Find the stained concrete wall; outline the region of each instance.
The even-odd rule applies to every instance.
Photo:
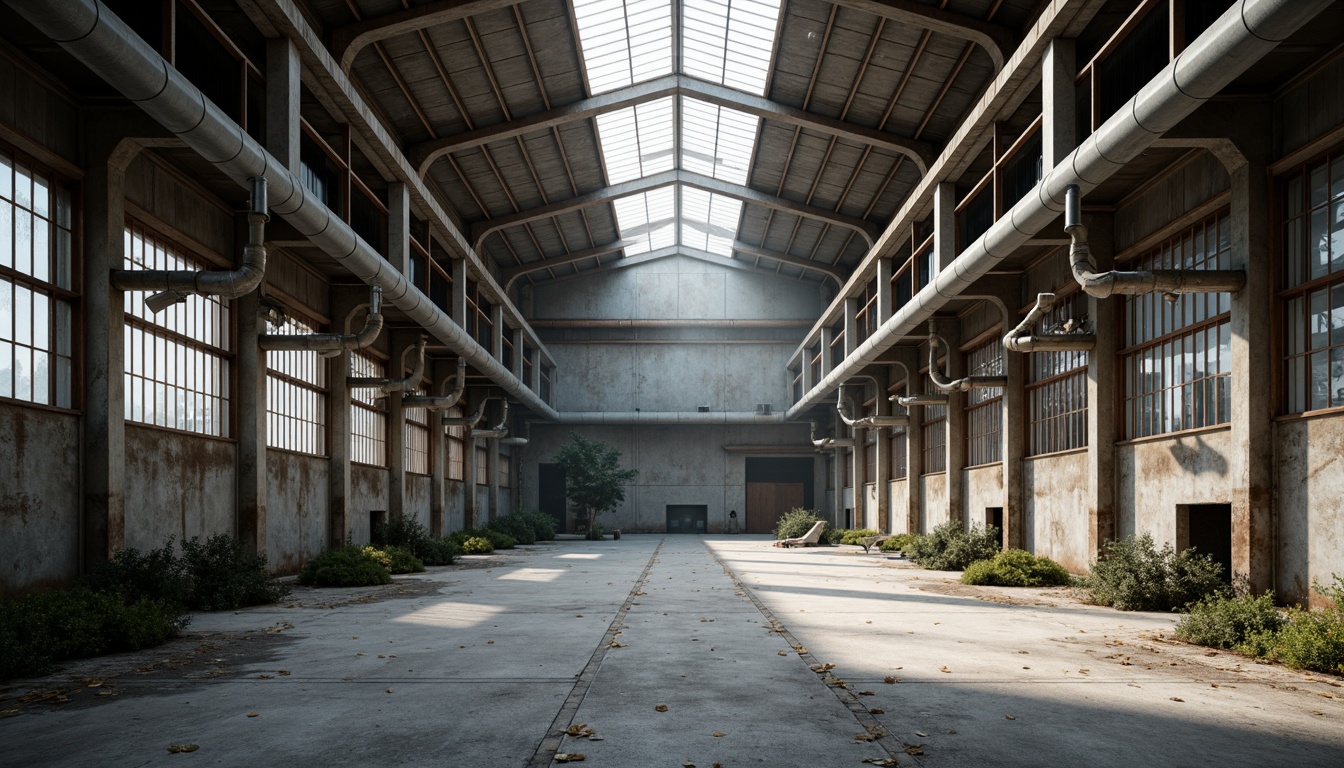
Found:
[[[1088,516],[1088,456],[1086,448],[1069,452],[1029,458],[1023,460],[1024,506],[1024,543],[1026,549],[1038,555],[1052,558],[1074,574],[1089,571],[1092,557],[1089,551]]]
[[[33,587],[61,585],[78,573],[79,561],[80,500],[79,433],[78,417],[74,414],[0,403],[0,586],[0,597]]]
[[[1277,426],[1277,529],[1276,578],[1279,598],[1290,602],[1312,600],[1313,604],[1322,605],[1322,597],[1309,593],[1313,580],[1329,585],[1332,573],[1344,574],[1344,417],[1334,415],[1281,422]]]
[[[962,473],[963,495],[966,506],[966,514],[965,518],[968,528],[978,525],[983,527],[986,523],[986,509],[992,507],[1005,507],[1005,497],[1002,464],[997,463],[968,469]]]
[[[443,528],[445,533],[462,530],[464,526],[464,504],[465,494],[464,485],[461,481],[453,480],[445,480],[445,504]]]
[[[350,515],[349,519],[350,533],[353,542],[361,544],[369,543],[371,536],[370,523],[370,511],[375,510],[388,511],[388,495],[389,473],[386,469],[362,465],[353,465],[351,469],[351,483],[349,499]]]
[[[308,561],[326,548],[329,505],[328,459],[285,451],[267,450],[267,556],[272,569],[282,573],[295,573]]]
[[[236,444],[229,441],[202,437],[170,430],[127,424],[125,443],[125,547],[144,550],[161,546],[171,537],[182,539],[236,533]]]
[[[1231,502],[1232,480],[1230,473],[1230,428],[1225,427],[1156,439],[1150,439],[1118,445],[1116,452],[1117,490],[1117,533],[1119,537],[1150,532],[1157,544],[1176,543],[1177,505]]]
[[[908,492],[908,481],[904,479],[890,481],[890,533],[908,533],[908,511],[909,507]]]
[[[430,521],[430,496],[432,485],[432,476],[408,473],[405,478],[405,487],[403,517],[415,520],[428,529]]]
[[[920,477],[922,498],[921,507],[921,528],[920,533],[927,533],[949,520],[949,516],[947,492],[947,476],[945,472],[931,474],[927,474]]]

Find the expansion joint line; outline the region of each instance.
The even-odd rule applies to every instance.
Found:
[[[892,759],[902,763],[911,762],[922,767],[923,762],[905,752],[897,739],[887,732],[885,727],[868,711],[868,707],[845,685],[825,685],[850,712],[863,730],[874,736],[873,743],[880,745]],[[752,603],[768,622],[772,629],[783,637],[809,669],[820,668],[821,664],[811,652],[731,570],[706,543],[706,548],[741,593]]]
[[[576,681],[573,687],[525,768],[547,768],[552,765],[554,756],[558,751],[568,728],[573,724],[576,715],[598,671],[607,652],[623,627],[625,618],[634,602],[645,586],[652,568],[656,563],[664,542],[660,541],[627,597],[615,615],[603,637]]]

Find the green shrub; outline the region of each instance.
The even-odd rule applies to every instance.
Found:
[[[517,541],[510,535],[497,531],[486,528],[481,529],[479,528],[475,530],[474,534],[488,539],[496,550],[507,549],[512,549],[516,547]]]
[[[536,539],[535,528],[531,520],[524,517],[519,513],[514,513],[495,518],[485,525],[488,529],[505,534],[511,537],[519,544],[529,545],[535,543]]]
[[[24,598],[0,602],[0,679],[45,673],[57,661],[107,653],[138,650],[158,645],[175,636],[191,620],[178,609],[157,601],[143,598],[128,600],[116,592],[97,592],[85,585],[71,589],[32,593]]]
[[[1020,549],[1009,549],[998,552],[992,559],[975,561],[965,568],[960,580],[963,584],[1026,587],[1059,586],[1071,584],[1071,578],[1063,566],[1049,558],[1039,557]]]
[[[1225,649],[1240,649],[1246,646],[1253,655],[1264,655],[1265,647],[1260,645],[1267,637],[1251,642],[1253,638],[1277,633],[1284,624],[1284,619],[1275,606],[1272,592],[1257,596],[1228,596],[1224,594],[1212,595],[1190,605],[1188,614],[1182,617],[1176,627],[1175,634],[1179,639],[1196,644]]]
[[[882,541],[879,545],[880,552],[903,552],[919,534],[909,533],[903,533],[894,535]]]
[[[127,600],[145,599],[156,600],[170,606],[187,607],[192,601],[193,584],[184,563],[175,553],[175,540],[170,538],[165,546],[142,553],[137,549],[129,548],[118,551],[108,560],[97,565],[84,580],[84,585],[95,592],[120,595]]]
[[[933,570],[963,570],[973,562],[993,558],[1000,548],[1000,530],[993,526],[983,527],[977,526],[969,531],[965,530],[960,522],[953,520],[937,527],[929,534],[910,539],[904,550],[911,559],[923,567]]]
[[[860,539],[872,536],[879,536],[880,532],[874,529],[837,529],[836,533],[839,534],[839,544],[861,545]]]
[[[1183,610],[1187,605],[1211,595],[1226,594],[1229,586],[1222,579],[1222,566],[1207,556],[1189,549],[1177,554],[1169,543],[1158,550],[1150,534],[1108,542],[1091,573],[1083,582],[1094,602],[1124,610],[1168,611]]]
[[[191,597],[188,607],[194,610],[235,610],[242,607],[274,603],[288,594],[290,590],[288,586],[272,578],[267,569],[266,555],[249,552],[241,540],[226,534],[219,534],[202,541],[197,537],[182,542],[183,566],[192,583]]]
[[[590,524],[584,538],[587,540],[594,541],[600,541],[604,539],[604,531],[601,525],[595,522]]]
[[[309,562],[300,573],[298,580],[303,585],[323,587],[346,587],[369,586],[387,584],[391,582],[390,572],[379,559],[359,546],[350,545],[322,553]]]
[[[396,546],[387,546],[382,550],[389,556],[389,571],[393,574],[417,573],[425,571],[425,565],[412,551],[404,547]]]
[[[462,549],[467,554],[486,554],[494,551],[494,547],[490,540],[486,538],[478,536],[471,536],[463,540]]]
[[[777,540],[800,537],[806,535],[817,521],[825,520],[818,512],[801,508],[794,508],[781,517],[778,521],[774,532]],[[828,520],[819,543],[830,544],[833,536],[838,540],[839,536],[837,531]]]
[[[1344,612],[1337,608],[1333,610],[1319,611],[1294,609],[1289,612],[1286,622],[1278,633],[1274,635],[1266,656],[1273,660],[1295,668],[1340,674],[1344,674]],[[1267,638],[1262,636],[1256,641],[1266,643]]]
[[[432,537],[422,524],[412,518],[403,517],[391,519],[377,526],[374,531],[374,540],[381,545],[402,547],[408,550],[426,566],[450,565],[461,552],[459,547],[446,537]]]
[[[556,537],[556,520],[549,515],[530,511],[522,510],[514,514],[522,516],[532,524],[534,532],[534,541],[553,541]]]

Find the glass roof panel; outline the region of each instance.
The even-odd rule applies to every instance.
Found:
[[[674,143],[673,98],[669,96],[656,101],[597,116],[596,122],[609,184],[615,184],[656,174],[675,168]]]
[[[675,186],[669,186],[615,200],[613,204],[616,214],[617,225],[626,244],[624,250],[626,256],[641,254],[676,244],[675,211]]]
[[[726,257],[731,256],[743,204],[739,200],[689,187],[682,187],[680,191],[681,197],[681,211],[680,244],[688,248],[693,248]]]
[[[779,0],[683,0],[683,20],[682,67],[683,73],[757,95],[764,95],[780,8]]]
[[[730,108],[722,107],[688,97],[682,97],[682,149],[681,168],[735,184],[746,184],[759,123],[757,117]]]
[[[670,0],[574,0],[574,9],[591,96],[672,73],[672,16]]]

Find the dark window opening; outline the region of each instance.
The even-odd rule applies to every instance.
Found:
[[[1098,64],[1099,94],[1098,124],[1112,115],[1167,65],[1170,60],[1168,34],[1168,4],[1160,3],[1136,25],[1132,32],[1122,41]]]
[[[194,84],[218,107],[237,122],[242,122],[241,75],[241,63],[192,12],[181,10],[177,15],[175,54],[175,67]]]
[[[1207,555],[1223,567],[1222,578],[1230,583],[1232,576],[1232,533],[1230,504],[1197,504],[1177,506],[1177,550],[1194,549],[1197,553]]]

